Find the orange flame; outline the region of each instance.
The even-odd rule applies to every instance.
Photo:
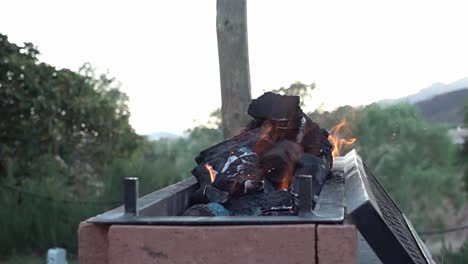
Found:
[[[216,177],[216,173],[213,168],[208,162],[207,164],[206,162],[205,167],[209,172],[211,180],[211,182],[215,182],[214,181]]]
[[[294,172],[294,167],[292,162],[288,162],[287,166],[280,185],[278,189],[279,190],[285,190],[289,189],[292,180],[292,176]]]
[[[260,155],[265,151],[271,146],[272,138],[271,140],[270,134],[273,129],[273,128],[270,122],[266,121],[262,124],[261,128],[260,135],[257,142],[255,144],[253,148],[254,152],[258,155]]]
[[[350,130],[347,122],[345,118],[341,122],[330,130],[330,134],[328,138],[328,139],[334,146],[332,153],[333,158],[344,154],[344,148],[348,149],[352,147],[352,145],[356,142],[357,138],[352,138],[346,139],[342,138],[342,134],[345,130],[349,132],[350,134]]]

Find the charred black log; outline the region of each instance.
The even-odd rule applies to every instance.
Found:
[[[189,208],[184,212],[183,216],[229,216],[230,214],[228,210],[220,204],[218,203],[210,203],[206,204],[197,204]]]
[[[295,169],[296,164],[300,157],[302,153],[302,147],[295,142],[288,140],[283,140],[273,145],[270,149],[261,155],[260,160],[260,167],[262,171],[264,178],[269,180],[273,185],[277,189],[288,189],[290,183]]]
[[[253,130],[246,131],[236,136],[231,139],[225,140],[202,151],[200,153],[195,159],[196,163],[200,165],[201,164],[213,159],[219,156],[227,153],[234,149],[238,149],[240,147],[245,146],[250,147],[254,146],[258,139],[260,135],[260,129],[251,129]]]
[[[302,139],[301,144],[304,148],[304,152],[307,153],[318,156],[323,155],[321,150],[326,149],[331,146],[322,144],[326,141],[329,143],[327,137],[329,135],[325,136],[321,128],[307,116],[303,114],[306,120],[306,124],[304,130],[304,135]]]
[[[192,174],[196,177],[201,187],[192,195],[191,199],[192,203],[200,203],[208,201],[213,202],[219,202],[223,203],[226,201],[214,200],[207,197],[206,186],[211,186],[220,191],[228,193],[228,198],[232,198],[244,194],[245,182],[249,181],[253,183],[258,183],[262,181],[262,176],[260,172],[258,157],[252,148],[259,136],[259,129],[245,132],[231,139],[222,142],[201,152],[197,159],[198,165],[192,170]],[[207,165],[211,168],[211,175]]]
[[[263,135],[267,129],[267,135],[274,141],[279,141],[285,139],[297,142],[302,145],[303,151],[317,156],[322,154],[320,149],[333,147],[322,145],[324,138],[327,144],[329,144],[327,139],[328,135],[324,135],[320,127],[307,116],[300,108],[300,100],[298,96],[294,96],[280,95],[268,92],[258,98],[253,100],[249,106],[248,114],[254,118],[247,127],[252,129],[262,127]]]
[[[268,215],[274,214],[276,212],[284,212],[284,214],[291,214],[292,204],[292,196],[288,191],[284,190],[277,191],[266,193],[259,193],[247,195],[240,197],[232,202],[227,208],[231,213],[231,215],[253,216]]]
[[[320,142],[320,154],[315,156],[319,156],[323,158],[325,163],[328,165],[330,171],[333,166],[333,159],[332,152],[334,147],[330,141],[329,142],[328,138],[331,134],[325,129],[321,129],[322,133],[322,136]],[[333,175],[329,172],[327,176],[331,176]],[[311,152],[306,152],[309,153]]]
[[[253,199],[257,201],[268,198],[274,199],[275,190],[285,189],[295,191],[291,186],[294,175],[298,173],[314,176],[314,194],[318,194],[325,178],[329,173],[332,163],[331,151],[333,147],[328,140],[328,132],[322,129],[301,111],[299,96],[285,96],[272,93],[266,93],[253,101],[249,104],[248,114],[254,118],[245,131],[231,139],[226,140],[203,151],[196,158],[197,165],[191,172],[198,180],[200,187],[191,197],[192,204],[199,203],[219,203],[225,205],[238,205],[239,201],[246,204],[245,200]],[[259,204],[254,208],[259,208]]]
[[[312,175],[312,198],[317,197],[319,194],[325,182],[327,177],[330,173],[331,168],[328,160],[324,157],[319,157],[306,153],[304,153],[297,164],[296,170],[292,181],[291,188],[291,192],[295,198],[294,200],[296,206],[300,206],[299,201],[300,200],[299,193],[299,186],[300,182],[297,177],[300,175]],[[313,201],[314,206],[316,201]]]
[[[258,121],[263,120],[272,120],[278,122],[278,127],[285,129],[299,128],[300,124],[300,116],[301,112],[300,105],[300,98],[296,96],[279,95],[271,92],[267,92],[258,98],[252,100],[249,106],[248,114]]]
[[[229,197],[229,193],[224,191],[219,190],[215,187],[211,185],[206,185],[202,188],[200,188],[193,193],[191,197],[191,204],[208,203],[224,203],[228,201]]]

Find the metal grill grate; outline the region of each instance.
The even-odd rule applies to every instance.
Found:
[[[383,216],[383,219],[388,226],[416,264],[425,264],[427,263],[417,243],[400,211],[396,206],[391,198],[385,191],[381,185],[369,169],[365,163],[364,165],[365,171],[371,188],[379,208]]]

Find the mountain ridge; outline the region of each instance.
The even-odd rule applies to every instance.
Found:
[[[422,101],[415,103],[415,105],[419,110],[423,119],[429,123],[437,123],[444,124],[452,126],[458,126],[463,124],[464,118],[464,108],[465,102],[468,98],[468,86],[467,88],[453,91],[442,94],[435,96],[430,99]]]
[[[454,91],[466,89],[468,88],[468,77],[456,81],[452,83],[446,84],[439,82],[434,83],[427,87],[414,94],[409,95],[404,97],[393,99],[386,99],[376,102],[381,105],[388,105],[403,102],[408,102],[412,104],[416,104],[416,103],[434,98],[436,96]]]

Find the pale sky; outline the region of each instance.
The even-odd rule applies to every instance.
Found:
[[[315,82],[318,88],[306,110],[312,110],[322,102],[327,110],[341,105],[360,105],[386,98],[397,98],[413,93],[435,82],[449,83],[468,76],[468,1],[376,1],[346,0],[340,1],[248,0],[248,27],[252,96],[257,97],[264,91],[288,85],[296,81],[307,83]],[[216,0],[115,1],[52,0],[0,0],[0,32],[9,36],[10,40],[17,43],[33,42],[42,53],[40,59],[54,66],[76,70],[85,62],[90,62],[102,72],[108,71],[122,83],[124,91],[130,96],[131,124],[140,134],[162,131],[177,133],[206,121],[210,112],[221,106],[216,33]]]

